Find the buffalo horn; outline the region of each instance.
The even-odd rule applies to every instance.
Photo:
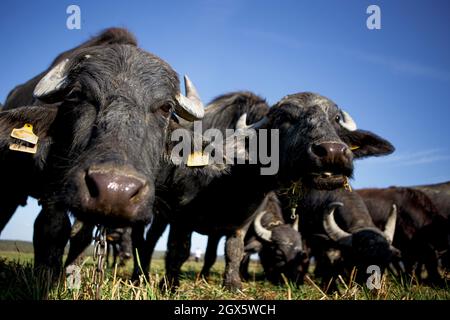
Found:
[[[202,102],[195,87],[188,77],[185,74],[184,79],[186,95],[179,93],[176,98],[178,102],[175,108],[177,114],[182,118],[188,121],[193,121],[198,120],[203,118],[204,114],[204,107]]]
[[[35,88],[33,93],[34,97],[39,98],[37,99],[43,98],[51,94],[64,88],[67,84],[66,66],[70,59],[66,59],[60,62],[47,73],[38,83]]]
[[[329,213],[324,215],[323,221],[323,225],[326,232],[331,239],[335,241],[338,241],[344,238],[351,236],[351,234],[341,229],[337,224],[334,217],[334,212],[337,207],[342,207],[343,205],[342,203],[338,202],[334,202],[329,205],[330,209]]]
[[[262,226],[261,222],[262,216],[267,212],[263,210],[257,215],[254,221],[254,226],[256,234],[264,240],[269,242],[273,241],[271,240],[272,236],[272,231],[269,230]]]
[[[392,206],[392,208],[390,214],[385,226],[384,233],[385,236],[389,243],[392,243],[394,236],[396,226],[397,214],[397,207],[394,203]]]
[[[350,131],[355,131],[357,128],[357,126],[355,122],[350,115],[346,112],[342,110],[342,114],[343,116],[341,120],[339,122],[341,126]]]

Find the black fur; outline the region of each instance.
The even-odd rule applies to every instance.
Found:
[[[224,283],[228,288],[239,288],[241,285],[238,273],[239,266],[244,250],[243,243],[245,232],[252,221],[257,208],[268,191],[280,186],[289,186],[291,182],[302,178],[308,188],[315,185],[317,179],[310,176],[311,172],[318,173],[329,170],[339,177],[330,184],[326,178],[322,184],[329,188],[343,187],[344,177],[352,174],[352,156],[339,163],[325,163],[310,156],[311,144],[326,141],[344,143],[340,136],[344,130],[335,119],[341,111],[331,100],[312,93],[301,93],[285,97],[267,112],[268,121],[263,128],[280,130],[280,172],[274,176],[260,176],[258,165],[236,165],[231,167],[230,175],[209,179],[201,177],[175,173],[171,190],[178,190],[180,195],[179,199],[168,203],[182,204],[181,208],[174,205],[165,218],[172,225],[170,241],[166,262],[168,277],[171,284],[177,285],[179,271],[184,259],[188,257],[189,247],[186,243],[189,236],[185,234],[195,231],[217,238],[223,235],[227,236],[226,250],[227,264]],[[256,120],[266,113],[267,107],[262,100],[247,93],[235,93],[235,97],[229,94],[213,100],[213,107],[208,107],[203,127],[216,126],[222,130],[227,126],[234,127],[232,119],[237,120],[242,112],[252,112],[241,106],[251,106],[259,116]],[[157,217],[156,229],[151,228],[147,236],[153,243],[163,231],[168,222],[161,223],[161,218]],[[358,132],[362,148],[366,147],[363,143],[376,143],[384,147],[384,140],[376,139],[362,139],[362,133]],[[374,147],[369,151],[373,154],[390,152],[394,149]]]
[[[366,205],[360,195],[355,192],[350,192],[345,190],[327,191],[310,190],[304,194],[297,211],[300,216],[300,231],[307,245],[311,250],[310,254],[316,258],[316,268],[315,273],[317,277],[322,278],[322,283],[326,289],[329,285],[332,290],[336,289],[334,281],[340,275],[349,277],[355,267],[357,271],[356,280],[363,285],[368,276],[365,271],[369,265],[378,265],[382,271],[395,257],[398,253],[383,235],[384,225],[379,230],[375,225]],[[338,241],[332,240],[325,231],[323,223],[324,215],[329,213],[331,202],[340,202],[344,205],[335,210],[335,220],[339,227],[351,235]]]
[[[168,141],[172,112],[177,103],[175,96],[180,93],[178,76],[168,64],[159,58],[137,47],[135,38],[126,30],[113,28],[106,31],[75,48],[60,54],[48,69],[26,83],[15,88],[9,95],[0,116],[0,141],[2,168],[7,168],[2,176],[2,190],[7,189],[0,205],[1,220],[0,227],[4,226],[19,204],[23,204],[28,194],[39,198],[44,208],[35,224],[35,243],[37,255],[36,263],[58,268],[61,264],[61,254],[68,237],[68,211],[85,221],[95,223],[127,224],[135,222],[147,222],[151,219],[157,181],[168,165]],[[120,168],[141,177],[149,191],[134,216],[123,216],[119,213],[86,210],[80,201],[84,176],[88,169],[97,165],[106,165]],[[54,66],[68,57],[69,62],[65,69],[68,81],[62,89],[43,97],[43,101],[36,100],[32,93],[39,80]],[[37,155],[32,155],[9,151],[11,129],[23,126],[25,121],[33,124],[39,137]],[[22,172],[28,180],[21,179]],[[51,255],[57,258],[53,259],[44,257]],[[50,224],[51,232],[45,232]],[[23,184],[16,181],[28,181]]]
[[[388,216],[389,209],[394,203],[398,209],[397,226],[393,245],[400,250],[407,274],[415,274],[418,281],[422,280],[422,265],[425,265],[427,272],[427,277],[426,281],[432,284],[442,284],[443,282],[438,269],[438,252],[447,252],[449,248],[448,239],[449,231],[447,219],[440,215],[434,204],[425,193],[417,189],[402,187],[393,187],[384,189],[362,189],[357,191],[363,198],[376,225],[381,226],[386,223]]]

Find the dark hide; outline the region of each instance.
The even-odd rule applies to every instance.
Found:
[[[4,109],[4,110],[28,105],[35,104],[36,102],[32,94],[36,85],[43,76],[54,66],[65,59],[77,54],[81,49],[89,48],[93,47],[117,44],[137,46],[137,41],[133,35],[125,29],[117,28],[108,28],[97,36],[94,37],[80,45],[72,49],[62,53],[55,58],[49,68],[25,83],[17,86],[8,94]]]
[[[173,169],[166,182],[159,184],[163,186],[158,193],[157,209],[160,214],[156,216],[147,234],[146,245],[140,235],[144,227],[133,229],[133,240],[138,248],[142,247],[139,254],[143,270],[147,273],[149,268],[152,253],[157,241],[169,222],[171,226],[166,263],[167,275],[173,288],[177,286],[179,269],[184,261],[189,257],[191,232],[195,231],[210,235],[230,235],[231,241],[238,242],[242,241],[246,231],[239,231],[251,221],[251,213],[236,212],[232,214],[225,214],[221,211],[212,215],[203,202],[209,197],[209,202],[218,201],[217,197],[239,181],[246,178],[241,175],[236,175],[235,168],[231,169],[231,179],[223,179],[212,174],[205,175],[199,170],[180,166]],[[202,122],[204,131],[214,125],[223,132],[227,129],[235,129],[236,123],[243,113],[247,113],[247,124],[261,119],[268,112],[268,107],[264,100],[252,94],[244,92],[226,95],[215,99],[206,109],[205,116]],[[135,272],[133,278],[136,279],[140,273],[135,264]],[[233,257],[235,250],[230,250],[233,264],[237,264]],[[246,173],[242,165],[241,170]],[[255,165],[254,170],[259,170]],[[243,199],[243,193],[239,197]],[[237,203],[242,200],[236,199]]]
[[[0,139],[2,169],[2,189],[12,190],[5,193],[0,205],[1,226],[5,225],[17,206],[24,203],[28,194],[40,199],[43,209],[35,223],[34,240],[37,264],[58,268],[61,264],[62,252],[69,236],[70,228],[67,212],[71,212],[80,219],[90,223],[102,223],[114,225],[126,225],[132,223],[147,223],[151,219],[155,193],[160,176],[165,174],[165,168],[170,166],[168,139],[172,121],[172,113],[179,104],[178,97],[180,93],[179,80],[173,69],[161,59],[136,47],[136,40],[128,31],[121,29],[109,29],[85,43],[58,56],[49,69],[11,92],[0,115],[1,128]],[[39,138],[38,152],[34,155],[11,151],[7,148],[12,141],[10,136],[11,128],[21,128],[26,123],[32,123]],[[51,87],[46,83],[44,93],[37,101],[33,96],[36,85],[45,75],[65,59],[69,59],[63,69],[64,85]],[[44,104],[52,103],[51,108]]]
[[[438,270],[438,261],[437,252],[446,252],[448,249],[448,229],[446,219],[439,215],[437,210],[433,203],[425,193],[411,188],[397,187],[393,187],[385,189],[363,189],[357,191],[363,198],[368,208],[373,220],[378,227],[382,226],[387,222],[389,209],[395,203],[398,209],[398,214],[395,237],[393,245],[401,251],[406,271],[409,274],[415,274],[417,279],[421,280],[422,264],[426,268],[428,276],[427,281],[433,284],[441,284],[442,280]]]
[[[356,280],[363,285],[368,277],[366,270],[369,265],[378,265],[382,271],[398,254],[398,250],[392,247],[384,235],[380,229],[376,227],[364,202],[358,193],[343,190],[325,191],[312,190],[305,193],[296,211],[300,216],[300,231],[307,246],[311,250],[310,255],[316,257],[316,266],[315,273],[317,277],[322,278],[323,287],[327,288],[336,289],[335,284],[332,280],[336,280],[339,275],[349,277],[355,267],[357,271]],[[336,209],[334,213],[335,220],[339,227],[350,234],[350,236],[339,240],[333,240],[325,230],[323,222],[324,216],[330,212],[329,204],[334,202],[340,202],[344,205]],[[391,212],[389,208],[387,215]]]
[[[446,220],[446,226],[448,235],[449,234],[447,242],[447,247],[450,247],[450,182],[441,183],[430,185],[425,185],[412,187],[419,190],[426,194],[433,203],[437,210],[439,215]],[[442,255],[441,260],[443,265],[448,271],[450,268],[450,251],[447,249]]]
[[[132,230],[129,226],[128,228],[122,228],[108,229],[107,232],[106,238],[108,246],[108,256],[107,260],[109,264],[110,256],[112,252],[113,260],[111,264],[110,264],[113,269],[116,264],[120,267],[125,267],[126,263],[132,256],[132,245],[131,234]]]
[[[306,187],[320,187],[324,189],[332,189],[342,186],[348,176],[351,176],[353,168],[352,164],[353,156],[345,142],[339,135],[344,134],[347,140],[352,136],[351,132],[347,133],[338,122],[343,113],[331,100],[312,93],[303,93],[287,96],[269,110],[267,114],[267,122],[261,129],[278,129],[280,134],[280,171],[275,176],[260,176],[259,165],[232,165],[230,175],[209,179],[193,175],[187,176],[179,167],[173,176],[171,190],[177,190],[178,199],[168,204],[182,204],[181,208],[174,205],[165,218],[171,223],[171,230],[166,261],[167,274],[170,284],[177,285],[179,272],[182,264],[189,255],[189,239],[192,231],[216,237],[227,236],[225,253],[226,257],[225,286],[232,289],[240,288],[239,267],[244,251],[243,243],[246,230],[254,219],[255,212],[267,192],[281,186],[286,187],[292,182],[301,179]],[[220,121],[210,120],[206,114],[209,124],[230,124],[231,121],[224,121],[222,108],[234,108],[231,110],[242,110],[240,106],[253,104],[260,105],[261,99],[253,98],[246,93],[237,93],[233,99],[230,95],[220,97],[213,102]],[[360,150],[366,155],[377,155],[391,153],[394,149],[390,143],[368,132],[354,131],[356,136],[351,141],[359,143]],[[324,143],[332,143],[342,148],[342,153],[325,156],[311,152],[312,148]],[[230,112],[229,117],[235,120],[234,112]],[[322,175],[327,171],[332,175]],[[373,143],[373,146],[365,143]]]
[[[259,253],[261,263],[264,269],[265,276],[273,283],[276,284],[284,283],[283,274],[292,284],[303,284],[303,278],[307,271],[307,256],[303,249],[302,241],[299,231],[295,230],[292,224],[285,221],[278,198],[274,192],[270,192],[266,197],[257,211],[256,216],[263,211],[266,211],[261,220],[261,225],[268,230],[270,230],[272,235],[270,241],[263,238],[255,231],[255,223],[250,227],[245,239],[245,254],[242,265],[241,272],[248,279],[248,268],[249,256],[253,253]]]
[[[25,205],[29,194],[39,199],[42,186],[40,181],[43,181],[43,170],[45,166],[48,153],[53,140],[47,133],[51,124],[56,117],[57,109],[53,106],[48,105],[37,107],[23,107],[10,111],[4,111],[0,112],[0,137],[5,137],[0,140],[0,175],[2,179],[0,186],[0,192],[2,196],[0,203],[0,234],[3,229],[19,205]],[[38,143],[39,147],[36,154],[32,155],[25,153],[11,152],[9,149],[10,144],[17,142],[10,135],[13,129],[22,127],[26,123],[34,123],[34,133],[38,135],[39,139]]]
[[[262,227],[272,231],[272,236],[271,241],[261,238],[255,231],[255,227],[254,222],[250,227],[245,238],[245,252],[240,269],[241,276],[245,279],[249,279],[248,266],[251,254],[258,253],[264,270],[265,276],[273,283],[277,284],[283,282],[282,274],[291,282],[295,284],[302,284],[304,275],[307,271],[308,261],[306,253],[303,251],[300,233],[294,229],[292,224],[286,222],[283,216],[280,203],[275,193],[271,191],[264,199],[257,211],[256,216],[263,211],[266,211],[261,220]],[[208,239],[208,243],[205,255],[205,262],[200,275],[208,279],[210,270],[216,259],[217,247],[220,237],[210,236]]]

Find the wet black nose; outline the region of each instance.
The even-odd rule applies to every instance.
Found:
[[[86,209],[108,215],[118,216],[126,219],[135,216],[140,208],[146,201],[148,193],[148,188],[145,180],[140,177],[136,173],[131,170],[123,168],[104,168],[98,167],[96,168],[90,168],[85,175],[86,193],[83,199],[83,204]]]
[[[351,152],[347,145],[342,143],[334,142],[326,142],[322,143],[316,143],[311,146],[311,154],[315,157],[319,158],[322,162],[327,163],[338,163],[342,161],[348,162],[347,161],[351,160]]]

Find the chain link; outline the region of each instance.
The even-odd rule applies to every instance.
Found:
[[[344,189],[350,192],[352,192],[352,188],[349,182],[349,178],[347,177],[345,177],[345,180],[343,185]]]
[[[290,215],[291,220],[295,220],[297,217],[297,210],[298,204],[302,196],[302,193],[304,193],[301,180],[297,180],[299,181],[292,182],[292,183],[289,188],[287,188],[281,193],[287,195],[289,202],[289,208],[291,212],[291,217]],[[349,182],[349,178],[347,177],[346,176],[343,184],[343,188],[348,191],[351,192],[353,191],[351,186]]]
[[[94,242],[95,240],[93,258],[95,265],[96,263],[96,268],[94,272],[93,281],[95,288],[95,298],[100,301],[101,297],[101,287],[103,283],[104,277],[104,273],[105,261],[107,253],[106,228],[102,226],[98,225],[95,233]]]
[[[295,182],[292,182],[289,188],[282,189],[282,194],[287,196],[289,202],[288,206],[291,212],[291,220],[295,220],[297,216],[296,209],[297,211],[298,202],[299,202],[302,195],[302,187],[301,180],[299,180]]]

